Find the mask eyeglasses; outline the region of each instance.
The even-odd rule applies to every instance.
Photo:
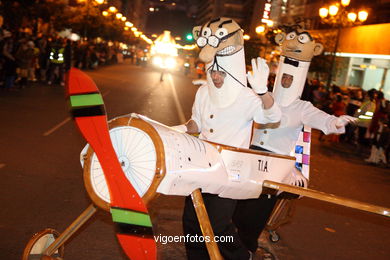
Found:
[[[197,40],[196,42],[199,48],[202,48],[208,44],[213,47],[216,48],[218,47],[221,42],[225,41],[236,33],[242,29],[238,29],[238,30],[232,32],[220,38],[214,35],[212,35],[207,38],[203,36],[200,36]]]

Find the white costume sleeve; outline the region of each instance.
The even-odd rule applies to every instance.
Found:
[[[180,132],[184,132],[183,133],[187,132],[187,126],[185,124],[181,124],[181,125],[172,126],[172,128]]]
[[[302,117],[302,123],[311,127],[314,128],[318,129],[324,132],[326,135],[331,134],[341,134],[345,132],[345,127],[338,128],[336,127],[336,123],[337,117],[328,114],[315,107],[309,102],[305,102],[305,105],[301,112],[302,114],[301,119]]]
[[[202,85],[198,90],[195,97],[194,103],[192,109],[192,113],[191,120],[193,120],[197,125],[199,132],[202,128],[201,119],[201,104],[202,106],[201,94],[200,92],[205,90],[202,88],[207,88],[207,86],[206,85]],[[207,92],[207,89],[206,90]]]
[[[275,123],[280,121],[282,113],[277,103],[275,101],[271,108],[267,109],[264,109],[263,104],[260,98],[257,94],[255,94],[256,102],[258,105],[259,103],[258,107],[255,112],[254,119],[255,122],[260,124]]]
[[[282,114],[280,109],[276,102],[275,101],[273,105],[271,108],[267,109],[265,109],[263,108],[264,117],[267,122],[273,122],[271,123],[279,122],[281,118],[281,114]]]

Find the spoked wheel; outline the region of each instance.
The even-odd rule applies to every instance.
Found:
[[[62,246],[51,256],[45,256],[41,254],[54,242],[54,240],[59,236],[59,232],[50,228],[41,231],[33,235],[33,236],[29,241],[23,252],[22,260],[62,260],[64,257],[64,246]]]
[[[154,129],[148,124],[141,120],[133,118],[129,120],[128,116],[112,120],[110,123],[110,137],[118,158],[126,177],[143,200],[147,203],[154,195],[158,185],[162,178],[162,176],[165,172],[162,165],[163,159],[161,155],[163,147],[161,139],[156,137],[157,135]],[[105,210],[109,211],[110,207],[110,196],[108,188],[102,168],[98,159],[92,148],[90,146],[85,157],[84,172],[84,181],[87,191],[95,205]]]

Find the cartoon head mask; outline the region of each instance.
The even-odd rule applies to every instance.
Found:
[[[212,20],[201,26],[197,26],[193,28],[193,34],[197,44],[201,50],[199,54],[200,60],[206,63],[206,67],[209,95],[213,104],[221,108],[229,106],[235,101],[243,87],[246,87],[246,69],[245,64],[243,32],[239,25],[233,19],[223,17]]]
[[[297,29],[287,34],[283,33],[276,35],[275,40],[281,47],[281,54],[278,71],[277,73],[273,92],[275,100],[280,106],[288,106],[294,101],[300,98],[304,87],[311,60],[314,56],[321,54],[323,47],[320,43],[316,43],[308,32],[301,29]]]

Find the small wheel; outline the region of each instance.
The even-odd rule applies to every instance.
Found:
[[[270,233],[269,238],[270,241],[274,243],[276,243],[280,240],[280,236],[279,235],[276,231],[270,230],[269,233]]]
[[[60,234],[59,232],[51,228],[47,228],[33,235],[33,236],[29,241],[23,252],[22,260],[39,260],[43,259],[48,260],[62,260],[64,256],[64,248],[63,244],[52,256],[43,256],[42,254],[54,241]]]

